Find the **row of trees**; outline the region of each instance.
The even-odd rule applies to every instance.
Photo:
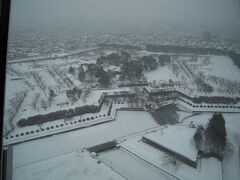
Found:
[[[121,74],[120,79],[123,80],[139,81],[143,76],[143,69],[141,65],[141,64],[136,61],[128,61],[124,63],[121,68]]]
[[[159,64],[171,63],[171,59],[170,56],[166,55],[160,55],[157,59],[152,56],[144,56],[139,59],[136,61],[128,61],[124,62],[121,68],[121,79],[134,80],[142,80],[143,78],[143,71],[154,70],[156,70]]]
[[[8,73],[12,76],[16,75],[20,77],[24,74],[22,73],[9,65],[7,67],[7,73]]]
[[[71,86],[71,85],[68,81],[68,79],[66,79],[66,73],[59,68],[59,66],[53,66],[53,68],[52,68],[54,72],[61,80],[61,82],[58,78],[58,81],[59,85],[63,86],[64,83],[69,89]]]
[[[23,91],[19,92],[15,94],[14,95],[10,100],[8,105],[7,112],[7,118],[4,123],[8,123],[8,125],[6,124],[5,127],[5,135],[9,132],[13,131],[14,127],[14,125],[13,121],[17,114],[24,100],[27,95],[27,91]]]
[[[102,56],[97,59],[97,67],[105,67],[111,65],[119,66],[121,67],[120,80],[123,80],[138,81],[143,79],[143,71],[154,70],[158,68],[156,67],[160,64],[162,65],[166,63],[170,63],[171,59],[169,55],[160,55],[157,59],[152,56],[144,56],[140,58],[136,61],[137,60],[131,60],[131,56],[126,52],[123,52],[119,53],[112,53],[106,56]],[[103,84],[105,84],[108,82],[108,78],[106,73],[102,73],[102,80],[100,77],[99,81]]]
[[[67,119],[72,117],[81,115],[91,113],[95,113],[100,111],[101,109],[101,107],[97,106],[89,105],[91,106],[86,105],[88,106],[75,107],[77,108],[65,110],[61,110],[54,112],[49,113],[47,114],[31,116],[25,119],[25,118],[22,119],[18,121],[18,125],[22,127],[27,126],[42,124],[43,123],[60,119]]]
[[[219,93],[236,94],[240,94],[240,83],[236,81],[232,81],[224,78],[211,75],[211,76],[208,77],[208,81],[209,80],[213,82],[217,85],[218,85],[217,90]]]
[[[34,94],[34,96],[32,102],[32,106],[35,111],[37,106],[37,105],[40,95],[41,94],[38,93]]]
[[[147,45],[146,48],[147,51],[156,52],[174,53],[183,53],[200,54],[208,54],[221,55],[225,55],[226,53],[226,51],[220,49],[210,48],[192,47],[183,46],[169,45]]]
[[[42,79],[41,75],[40,77],[39,74],[37,72],[33,72],[32,74],[34,79],[35,79],[35,80],[37,84],[44,93],[45,93],[47,87]]]
[[[102,66],[99,66],[95,64],[88,64],[88,68],[86,72],[87,74],[88,72],[89,77],[93,78],[97,78],[98,79],[98,83],[103,87],[108,87],[110,84],[110,75],[104,70]]]
[[[112,65],[119,66],[122,64],[126,61],[130,60],[131,56],[126,52],[122,51],[124,52],[116,53],[112,53],[106,56],[102,56],[98,58],[97,59],[96,63],[97,65],[106,66]]]
[[[144,70],[156,70],[158,65],[158,63],[156,59],[151,56],[144,56],[142,57],[138,60],[138,61]]]

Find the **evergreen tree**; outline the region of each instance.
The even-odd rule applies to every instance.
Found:
[[[110,79],[108,73],[102,69],[99,69],[99,70],[96,75],[99,79],[98,78],[98,82],[99,82],[101,86],[105,87],[109,87],[108,86],[110,83]]]
[[[142,67],[138,62],[134,61],[128,61],[130,62],[125,62],[121,68],[121,77],[122,79],[133,80],[138,80],[142,77],[143,73],[142,75],[143,69]]]
[[[153,70],[157,69],[158,64],[157,63],[156,59],[155,59],[151,56],[144,56],[139,59],[139,63],[142,65],[143,69],[148,70]]]
[[[208,139],[214,147],[215,151],[222,153],[222,151],[224,151],[226,144],[226,134],[225,121],[221,113],[215,113],[209,121],[206,131],[207,137]]]
[[[194,135],[194,139],[196,144],[197,149],[200,149],[202,144],[203,138],[202,133],[204,130],[205,129],[201,126],[200,125],[197,129],[197,130]]]
[[[82,66],[80,66],[78,70],[78,80],[82,82],[84,82],[86,76],[84,70]]]
[[[74,68],[71,66],[70,65],[68,72],[71,74],[75,73],[74,72]]]

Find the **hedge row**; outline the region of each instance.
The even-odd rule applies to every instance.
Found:
[[[212,48],[206,48],[183,46],[185,47],[173,45],[147,45],[146,48],[147,51],[156,52],[174,53],[184,53],[201,54],[206,54],[223,55],[227,55],[227,52],[224,50]]]
[[[215,104],[228,104],[232,103],[234,104],[239,102],[240,100],[240,98],[239,97],[235,98],[230,97],[218,96],[212,96],[210,97],[206,96],[202,96],[194,98],[190,97],[186,95],[181,92],[176,91],[172,90],[174,91],[167,91],[169,92],[164,91],[156,92],[151,92],[152,95],[162,95],[166,96],[171,94],[176,93],[176,95],[179,95],[193,102],[194,103],[198,104],[202,103]]]
[[[94,106],[92,105],[90,106],[86,105],[88,106],[84,106],[73,108],[75,109],[62,110],[42,115],[37,115],[29,117],[26,119],[24,118],[18,121],[18,125],[22,127],[27,126],[35,125],[43,123],[60,119],[69,118],[76,116],[85,114],[90,113],[95,113],[100,111],[101,110],[101,106]]]
[[[113,103],[111,102],[107,115],[108,116],[112,115],[111,114],[112,107]]]

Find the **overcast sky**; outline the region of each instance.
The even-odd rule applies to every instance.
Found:
[[[67,26],[69,27],[74,26],[79,27],[87,25],[91,26],[98,25],[137,25],[148,26],[152,24],[167,24],[165,23],[176,24],[207,25],[208,26],[223,25],[227,26],[230,24],[240,24],[240,0],[12,0],[11,19],[11,25],[22,27],[36,27],[43,26],[47,27],[52,26]]]

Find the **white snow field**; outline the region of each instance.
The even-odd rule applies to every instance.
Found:
[[[159,67],[155,70],[149,72],[145,72],[144,74],[147,79],[148,82],[155,81],[153,80],[160,81],[167,81],[168,83],[169,79],[176,81],[177,81],[178,78],[174,75],[172,71],[166,66],[164,67]]]
[[[74,152],[52,158],[42,161],[37,162],[33,164],[26,165],[26,166],[15,169],[13,169],[13,180],[51,180],[55,179],[60,180],[124,180],[125,178],[104,164],[102,163],[98,164],[96,159],[91,157],[88,152]]]
[[[210,64],[211,72],[210,74],[220,77],[226,78],[226,79],[230,80],[234,80],[239,82],[240,80],[240,70],[235,66],[230,58],[226,56],[210,56],[210,62],[213,64]]]
[[[50,158],[55,156],[74,151],[78,149],[86,148],[95,145],[110,141],[120,137],[139,132],[158,126],[149,113],[144,112],[134,111],[118,111],[116,115],[116,120],[111,122],[78,130],[71,132],[56,135],[49,137],[27,142],[13,146],[13,167],[16,168],[42,160]]]

